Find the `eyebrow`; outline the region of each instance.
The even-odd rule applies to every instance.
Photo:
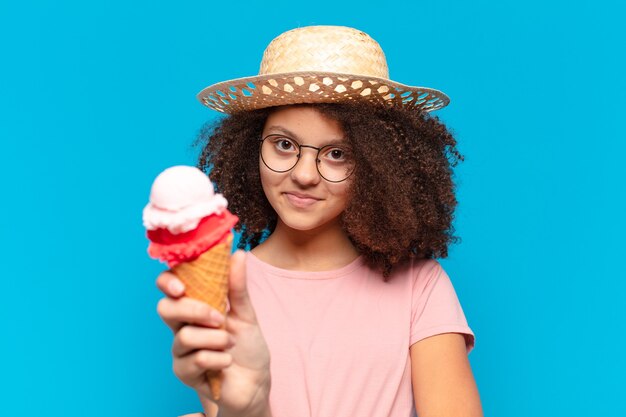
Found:
[[[273,125],[266,128],[270,132],[265,136],[271,135],[273,131],[278,131],[286,136],[296,140],[299,144],[303,140],[296,134],[284,127],[277,125]],[[343,138],[338,138],[336,139],[332,139],[322,146],[338,144],[345,144],[348,142]]]

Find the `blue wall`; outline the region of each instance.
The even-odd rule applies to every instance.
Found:
[[[443,263],[453,281],[478,342],[470,357],[487,416],[626,415],[623,393],[624,357],[624,223],[625,83],[623,9],[617,1],[576,2],[414,1],[386,10],[389,1],[366,7],[365,2],[265,3],[118,1],[105,2],[31,1],[0,3],[0,179],[4,193],[0,223],[3,256],[0,357],[4,363],[0,415],[95,416],[172,416],[200,409],[194,394],[172,375],[170,354],[171,334],[158,318],[155,307],[160,296],[153,282],[163,266],[147,257],[141,214],[152,180],[165,166],[194,163],[198,151],[190,146],[199,127],[216,115],[196,102],[195,93],[215,81],[256,74],[263,49],[272,38],[287,29],[313,24],[337,24],[358,27],[373,36],[385,49],[393,80],[445,90],[453,102],[438,114],[455,132],[466,161],[457,168],[459,206],[455,226],[463,240]]]

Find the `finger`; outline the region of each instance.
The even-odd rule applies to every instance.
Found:
[[[249,322],[256,322],[256,316],[248,294],[246,280],[245,255],[243,251],[237,250],[231,257],[229,284],[229,298],[231,311],[236,313],[240,318]]]
[[[181,328],[177,333],[173,343],[172,352],[174,356],[180,357],[188,354],[195,350],[203,349],[207,350],[222,351],[231,348],[234,344],[234,340],[230,334],[226,331],[221,329],[215,329],[186,325]]]
[[[157,287],[166,295],[174,298],[178,298],[184,295],[185,287],[183,283],[176,275],[169,271],[165,271],[158,276],[156,283]]]
[[[199,387],[205,380],[205,375],[207,371],[219,371],[229,366],[232,362],[232,357],[229,353],[204,350],[200,350],[190,354],[179,358],[175,358],[173,365],[174,374],[184,383],[192,387]]]
[[[157,312],[165,323],[176,333],[184,324],[193,324],[201,326],[217,328],[222,326],[224,322],[224,316],[207,304],[188,297],[183,297],[179,299],[165,298],[160,300],[157,306]]]
[[[175,333],[185,324],[181,322],[172,318],[172,314],[170,311],[172,307],[167,305],[171,302],[169,298],[163,298],[158,302],[157,307],[157,312],[166,325]]]

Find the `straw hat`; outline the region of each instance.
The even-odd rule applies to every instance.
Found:
[[[240,78],[214,84],[202,90],[197,96],[201,103],[220,112],[231,113],[289,104],[343,102],[354,100],[363,100],[393,106],[405,107],[428,112],[442,108],[449,103],[449,98],[442,92],[431,88],[407,86],[390,80],[385,56],[379,44],[364,32],[349,27],[333,26],[308,26],[287,31],[272,40],[264,52],[258,76]]]

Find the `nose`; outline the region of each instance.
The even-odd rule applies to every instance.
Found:
[[[290,173],[292,180],[304,186],[310,186],[315,185],[320,182],[321,178],[317,168],[317,150],[313,149],[301,148],[300,153],[301,151],[300,157],[297,163]]]

